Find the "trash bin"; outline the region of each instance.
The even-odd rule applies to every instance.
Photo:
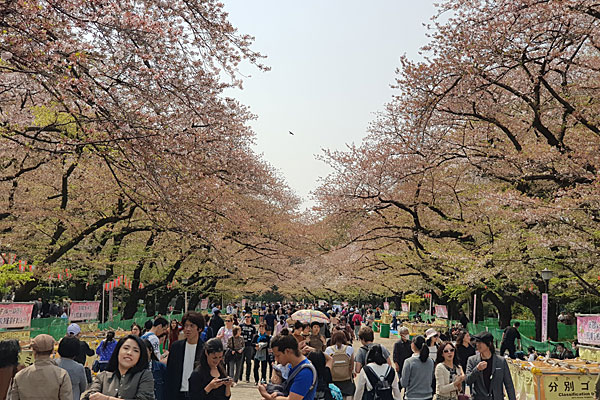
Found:
[[[253,310],[253,320],[254,324],[258,325],[259,323],[259,315],[258,310]]]
[[[381,323],[381,328],[380,337],[383,338],[389,338],[390,334],[390,324]]]
[[[375,320],[373,324],[373,331],[375,332],[379,332],[380,324],[381,321],[379,320]]]

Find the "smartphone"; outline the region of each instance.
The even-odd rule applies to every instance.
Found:
[[[224,377],[226,378],[222,378],[217,381],[219,382],[227,382],[232,380],[232,378],[230,377]]]

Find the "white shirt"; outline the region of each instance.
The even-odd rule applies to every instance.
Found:
[[[186,341],[184,353],[183,371],[182,376],[182,380],[181,384],[180,391],[185,392],[189,392],[189,379],[194,368],[194,363],[196,351],[197,344],[190,344]]]
[[[391,370],[394,371],[394,379],[391,386],[392,388],[392,395],[394,400],[401,400],[401,394],[398,385],[398,376],[393,368],[392,368],[386,363],[379,365],[375,363],[369,363],[368,366],[371,367],[377,376],[382,377],[386,376],[389,369],[393,369]],[[366,375],[364,368],[362,368],[357,378],[356,389],[354,396],[354,400],[361,400],[363,396],[365,390],[369,391],[373,389]]]
[[[223,338],[222,336],[221,340],[223,344],[223,348],[226,350],[228,347],[228,340],[233,336],[233,332],[232,329],[227,329],[227,326],[222,326],[217,333],[217,337],[223,334]]]
[[[152,332],[147,332],[140,338],[144,339],[148,339],[152,345],[153,346],[153,350],[158,360],[162,359],[161,358],[160,347],[160,341],[156,334]]]
[[[328,346],[324,352],[324,353],[330,356],[334,354],[334,353],[337,349],[337,346]],[[346,348],[346,353],[350,358],[353,354],[353,348],[351,345],[347,345]]]

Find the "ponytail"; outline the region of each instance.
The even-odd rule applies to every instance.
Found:
[[[113,341],[114,341],[115,333],[114,331],[108,331],[106,335],[106,339],[103,341],[102,346],[103,350],[106,349],[107,344]]]
[[[412,341],[415,346],[419,352],[419,358],[422,363],[426,362],[429,357],[429,353],[430,353],[428,346],[425,345],[426,341],[424,337],[422,336],[417,336]]]

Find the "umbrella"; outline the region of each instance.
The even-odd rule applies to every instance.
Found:
[[[292,314],[291,318],[296,321],[302,321],[300,322],[310,323],[316,321],[320,323],[329,323],[329,318],[322,312],[315,310],[303,309],[305,310],[300,310]]]

